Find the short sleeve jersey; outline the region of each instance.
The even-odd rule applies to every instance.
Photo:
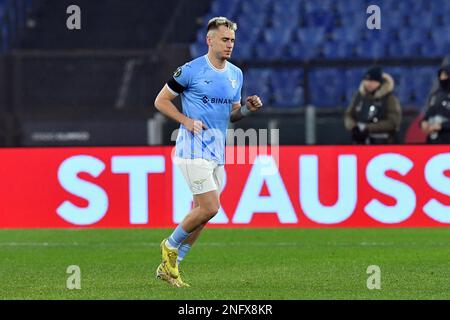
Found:
[[[176,142],[176,156],[189,159],[200,158],[214,161],[219,164],[225,164],[225,153],[226,133],[230,119],[233,104],[240,103],[243,80],[242,70],[228,61],[223,69],[213,67],[206,54],[178,68],[175,72],[172,79],[168,82],[168,87],[173,94],[181,94],[182,112],[189,118],[202,121],[207,129],[198,134],[194,134],[181,125]]]

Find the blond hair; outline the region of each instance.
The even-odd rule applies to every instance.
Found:
[[[232,30],[232,31],[236,31],[237,29],[237,24],[234,22],[225,17],[219,16],[221,17],[215,17],[209,20],[207,26],[207,30],[208,34],[211,30],[217,30],[220,26],[224,26]]]

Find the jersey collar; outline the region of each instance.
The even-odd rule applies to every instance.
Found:
[[[225,67],[223,69],[219,69],[214,66],[213,65],[209,59],[207,55],[208,54],[204,55],[205,58],[208,64],[214,71],[222,73],[226,71],[228,68],[228,61],[225,62]]]

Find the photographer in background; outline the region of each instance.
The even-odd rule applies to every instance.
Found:
[[[437,90],[432,93],[429,98],[427,104],[427,108],[423,119],[420,124],[422,130],[427,136],[427,143],[434,144],[446,144],[450,143],[450,65],[447,65],[438,71],[439,86]]]
[[[395,143],[396,134],[399,129],[401,121],[401,109],[399,101],[393,94],[394,86],[394,79],[388,74],[383,72],[380,67],[375,66],[369,69],[366,73],[359,87],[358,91],[354,96],[349,106],[346,111],[344,120],[346,129],[351,132],[353,142],[356,144],[388,144]]]

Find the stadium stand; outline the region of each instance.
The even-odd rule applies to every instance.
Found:
[[[4,53],[16,44],[23,32],[27,22],[27,16],[31,13],[33,6],[33,0],[0,0],[0,53]]]
[[[209,13],[203,17],[205,21],[216,15],[227,15],[238,23],[237,47],[233,57],[236,61],[258,60],[269,61],[304,61],[318,60],[323,62],[339,60],[362,60],[380,61],[388,59],[406,59],[441,58],[450,52],[450,38],[445,36],[450,34],[450,20],[444,14],[450,12],[450,2],[445,0],[429,1],[425,0],[409,1],[386,0],[382,1],[343,1],[321,0],[316,1],[294,0],[249,0],[243,1],[231,0],[214,0]],[[318,107],[342,107],[348,104],[363,74],[364,68],[347,68],[337,67],[312,69],[308,88],[294,76],[294,83],[303,86],[281,99],[279,93],[286,89],[286,82],[271,81],[267,79],[278,79],[283,72],[275,69],[251,70],[249,79],[264,79],[257,84],[249,84],[245,91],[261,92],[277,108],[304,106],[303,92],[308,91],[311,98],[308,102]],[[436,66],[403,66],[385,69],[395,74],[396,86],[404,106],[416,108],[422,108],[430,88],[430,80],[435,75]],[[374,4],[379,5],[382,11],[382,30],[369,30],[366,26],[366,7]],[[190,48],[192,56],[197,56],[206,50],[203,37],[203,30],[199,30],[197,38]]]
[[[17,123],[14,133],[21,132],[22,138],[4,138],[8,145],[40,145],[46,142],[32,142],[32,134],[40,128],[77,129],[66,120],[77,122],[80,128],[97,128],[100,121],[107,122],[109,127],[138,124],[140,135],[148,128],[147,120],[162,121],[163,132],[152,143],[165,143],[176,125],[159,119],[151,103],[168,76],[181,64],[206,52],[205,37],[205,23],[213,16],[226,16],[238,22],[237,39],[232,61],[244,70],[243,95],[259,94],[265,103],[264,111],[238,124],[244,127],[281,127],[280,144],[305,144],[304,128],[306,107],[314,106],[317,113],[317,144],[349,143],[342,122],[342,114],[356,90],[367,67],[376,63],[393,76],[396,83],[395,92],[402,104],[405,116],[402,131],[418,115],[432,86],[436,71],[444,56],[450,53],[450,22],[447,18],[450,12],[450,2],[446,0],[373,0],[336,1],[332,0],[157,0],[153,1],[143,0],[0,0],[0,85],[0,114],[9,124],[0,123],[0,137]],[[76,32],[66,29],[67,7],[77,3],[82,9],[82,29]],[[370,30],[366,27],[367,7],[376,4],[382,9],[381,30]],[[125,144],[124,140],[113,129],[100,139],[91,139],[90,144]],[[144,144],[145,140],[130,135],[128,144]]]

